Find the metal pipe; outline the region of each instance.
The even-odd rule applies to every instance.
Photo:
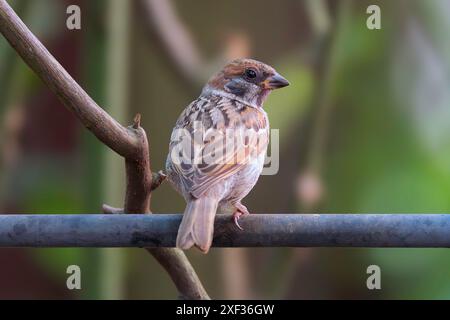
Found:
[[[243,232],[234,225],[230,216],[218,214],[215,224],[215,233],[213,246],[220,247],[450,247],[450,215],[444,214],[253,214],[240,220]],[[108,215],[100,214],[0,215],[0,247],[174,247],[181,214],[158,214],[146,215],[126,214]]]

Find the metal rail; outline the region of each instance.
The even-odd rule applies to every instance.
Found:
[[[239,230],[233,223],[230,216],[218,215],[216,219],[213,246],[220,247],[450,247],[450,215],[443,214],[268,214],[253,214],[241,219],[240,223],[244,231]],[[181,218],[180,214],[127,215],[83,214],[25,215],[0,215],[0,247],[173,247]]]

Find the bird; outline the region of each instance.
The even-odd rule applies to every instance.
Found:
[[[242,230],[238,220],[242,216],[250,213],[241,201],[254,187],[263,169],[265,156],[269,140],[269,123],[267,114],[263,109],[263,105],[270,93],[274,90],[288,86],[289,82],[272,67],[262,62],[247,58],[240,58],[229,62],[219,72],[212,76],[203,88],[199,97],[188,105],[180,115],[172,132],[166,164],[166,172],[168,181],[184,198],[187,203],[176,239],[176,247],[185,250],[195,246],[205,253],[209,251],[213,239],[215,215],[218,211],[224,213],[230,212],[237,227]]]

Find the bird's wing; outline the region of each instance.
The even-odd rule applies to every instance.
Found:
[[[172,169],[178,174],[186,192],[197,198],[201,196],[206,191],[224,179],[236,173],[244,166],[258,159],[261,154],[266,152],[269,139],[269,126],[266,114],[262,109],[246,106],[233,100],[219,97],[214,97],[208,100],[200,98],[189,105],[179,118],[171,137],[170,150],[171,163]]]

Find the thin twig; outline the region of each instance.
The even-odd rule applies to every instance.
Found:
[[[167,175],[161,170],[157,173],[153,173],[152,176],[152,180],[151,191],[153,191],[159,187],[167,177]]]
[[[110,206],[106,204],[103,204],[102,207],[102,212],[106,214],[122,214],[124,213],[124,209],[122,208],[118,208]]]
[[[217,55],[211,59],[206,60],[188,27],[179,16],[172,0],[139,0],[136,3],[145,28],[149,36],[157,42],[164,53],[163,58],[168,59],[169,65],[185,82],[187,86],[198,91],[198,86],[202,85],[208,77],[220,66],[233,59],[238,58],[247,57],[250,52],[250,41],[246,34],[237,30],[231,31],[223,41],[224,45],[219,50]]]
[[[324,157],[330,123],[330,117],[333,111],[332,95],[333,85],[337,71],[336,58],[343,27],[343,23],[346,19],[350,8],[350,1],[342,0],[337,7],[336,15],[332,17],[330,4],[324,1],[309,0],[305,3],[310,16],[312,28],[314,32],[316,49],[316,57],[313,68],[315,79],[315,86],[311,103],[311,110],[314,114],[311,136],[304,167],[299,176],[299,188],[298,197],[301,203],[300,209],[305,212],[317,212],[325,192],[322,177],[325,157]],[[284,280],[280,281],[283,285],[281,289],[285,296],[293,291],[293,287],[297,284],[299,266],[305,264],[305,256],[308,256],[309,264],[314,259],[314,255],[309,251],[301,250],[294,250],[291,257],[287,262],[284,274]]]
[[[202,66],[200,53],[194,42],[190,33],[185,27],[177,15],[172,2],[167,0],[140,0],[139,4],[141,11],[146,15],[145,23],[152,25],[152,28],[156,33],[158,40],[162,42],[162,46],[167,54],[177,67],[184,78],[191,82],[197,83],[203,81],[202,72]]]
[[[149,149],[146,132],[140,125],[139,117],[137,117],[134,125],[127,127],[121,125],[105,111],[101,109],[67,72],[32,33],[15,13],[5,0],[0,0],[0,31],[10,44],[37,75],[61,100],[65,106],[75,114],[80,120],[100,141],[125,158],[126,170],[126,190],[124,212],[129,213],[150,213],[150,206],[152,179],[149,156]],[[183,252],[177,249],[158,248],[148,250],[168,272],[182,296],[191,299],[205,299],[209,298],[193,269]]]

